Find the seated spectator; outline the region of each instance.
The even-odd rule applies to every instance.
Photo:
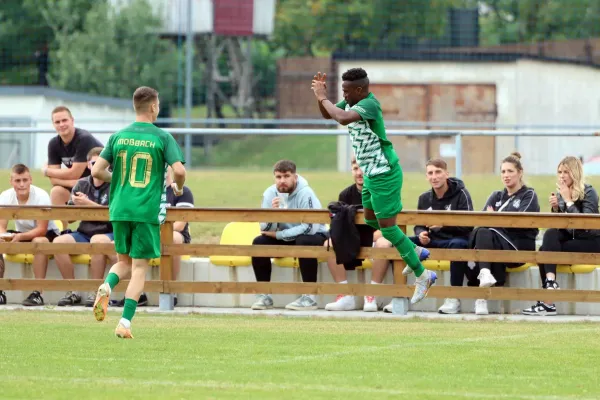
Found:
[[[36,186],[32,185],[32,178],[28,167],[22,164],[15,164],[11,170],[10,184],[14,188],[6,190],[0,194],[0,206],[17,206],[21,205],[38,206],[51,206],[50,198],[47,192]],[[0,220],[0,234],[11,234],[11,242],[24,242],[45,243],[50,242],[59,235],[59,229],[54,221],[42,220],[15,220],[15,230],[7,230],[9,220]],[[34,278],[39,279],[45,279],[47,270],[48,258],[46,254],[35,254],[33,262]],[[39,306],[44,304],[41,290],[34,290],[21,304],[27,306]],[[4,275],[4,261],[1,255],[2,261],[2,268],[0,268],[0,279]],[[1,291],[0,301],[6,304],[6,295]]]
[[[540,209],[537,196],[534,189],[526,186],[523,181],[523,170],[520,154],[515,152],[503,160],[501,166],[501,176],[505,189],[493,192],[487,201],[483,211],[494,212],[539,212]],[[489,228],[481,227],[474,230],[471,238],[470,247],[483,250],[514,250],[535,251],[535,238],[540,230],[536,228]],[[479,270],[478,278],[480,287],[504,286],[507,267],[515,267],[519,265],[503,263],[482,262],[477,262]],[[477,299],[475,303],[475,313],[479,315],[488,315],[488,309],[486,299]]]
[[[356,161],[354,155],[351,162],[352,168],[352,175],[354,179],[354,183],[339,193],[338,201],[343,202],[349,205],[362,205],[362,189],[364,181],[363,173]],[[327,261],[329,269],[333,278],[336,283],[347,284],[347,277],[346,270],[353,270],[358,266],[362,265],[363,260],[358,259],[353,262],[342,265],[337,264],[336,259],[336,255],[332,254]],[[326,305],[325,309],[331,311],[348,311],[356,309],[356,304],[355,297],[351,295],[338,295],[335,301]],[[373,244],[373,237],[374,229],[368,225],[361,224],[356,226],[360,236],[360,247],[371,247]],[[364,311],[377,311],[377,305],[373,296],[364,296]],[[332,244],[330,238],[323,245],[331,248]]]
[[[72,190],[72,194],[68,204],[79,206],[109,206],[110,184],[89,176],[79,179]],[[113,242],[112,224],[107,221],[81,221],[76,231],[71,233],[65,233],[55,239],[52,243],[109,243]],[[91,255],[90,270],[90,279],[104,279],[107,257],[112,263],[116,263],[116,254],[110,257],[100,254]],[[75,279],[73,263],[69,254],[54,254],[55,261],[63,279]],[[78,291],[69,291],[58,301],[58,306],[73,306],[81,303],[81,297]],[[87,168],[91,169],[102,151],[102,147],[94,147],[87,155],[88,164]],[[95,293],[91,292],[88,296],[85,303],[85,307],[92,307],[95,300]]]
[[[266,189],[263,195],[262,208],[315,209],[321,209],[321,203],[305,179],[296,173],[296,165],[290,160],[281,160],[276,163],[274,167],[275,184]],[[284,245],[321,246],[327,238],[327,232],[324,224],[300,223],[287,223],[267,222],[260,225],[262,233],[254,239],[253,245]],[[252,263],[257,282],[270,282],[272,267],[270,257],[252,257]],[[299,261],[301,274],[303,282],[317,282],[318,262],[316,258],[300,258]],[[303,294],[295,301],[287,305],[285,309],[298,310],[312,310],[317,309],[317,303],[314,295],[307,295]],[[251,308],[255,310],[263,310],[273,307],[273,301],[270,294],[260,294]]]
[[[550,193],[549,200],[552,212],[557,213],[586,214],[599,214],[599,199],[596,190],[591,186],[584,183],[584,173],[580,158],[569,156],[559,162],[557,173],[558,177],[557,192]],[[586,229],[557,229],[551,228],[544,232],[542,243],[540,251],[563,252],[587,252],[594,253],[600,251],[600,230]],[[557,264],[540,264],[539,266],[542,288],[550,290],[556,290],[560,287],[556,281]],[[556,305],[550,302],[538,301],[535,305],[523,310],[522,313],[528,315],[556,315]]]
[[[180,196],[175,196],[174,191],[172,173],[171,167],[169,165],[167,175],[166,198],[168,207],[186,207],[190,208],[194,207],[194,199],[191,190],[186,186],[183,187],[183,194]],[[174,230],[173,235],[173,240],[174,244],[191,243],[191,237],[188,223],[184,221],[176,221],[173,225]],[[173,279],[177,280],[179,276],[181,261],[181,256],[172,256],[173,275]],[[147,294],[143,291],[138,301],[138,306],[146,306],[148,302]],[[117,301],[113,301],[111,305],[120,307],[124,307],[125,297],[121,300]],[[177,305],[177,297],[175,294],[174,301],[174,305]]]
[[[69,109],[64,106],[57,106],[51,113],[52,122],[57,135],[48,142],[48,159],[47,164],[42,170],[44,176],[48,177],[53,186],[50,192],[52,205],[65,205],[71,199],[71,191],[79,179],[90,175],[91,171],[87,166],[87,154],[93,147],[102,147],[101,142],[85,130],[74,127],[74,119]],[[67,229],[68,221],[63,221],[63,229]],[[61,164],[67,168],[62,169]]]
[[[462,180],[455,178],[450,178],[445,160],[439,159],[432,159],[426,163],[426,177],[432,188],[419,196],[417,210],[454,211],[473,211],[473,205],[471,197]],[[418,225],[414,227],[415,236],[409,237],[416,245],[431,248],[456,249],[467,249],[469,245],[469,236],[472,231],[472,227],[422,226]],[[453,261],[450,264],[451,286],[462,286],[466,275],[469,286],[478,286],[477,275],[468,267],[467,262]],[[444,314],[455,314],[460,312],[460,299],[447,298],[437,312]],[[406,275],[413,273],[411,269],[407,267],[402,272]]]

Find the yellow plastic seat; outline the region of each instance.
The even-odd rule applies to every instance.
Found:
[[[558,265],[557,268],[557,273],[570,273],[579,274],[590,273],[599,267],[597,265],[575,264],[573,265]]]
[[[30,254],[7,254],[5,256],[4,255],[5,261],[14,263],[25,264],[32,264],[34,255]]]
[[[522,272],[528,269],[535,264],[527,263],[526,263],[517,267],[511,268],[507,268],[506,271],[511,273]]]
[[[5,254],[4,256],[5,260],[10,262],[17,263],[28,264],[32,264],[34,255],[32,254]],[[58,220],[54,220],[55,224],[56,224],[60,231],[62,231],[62,222]],[[54,257],[50,254],[47,258],[51,259]]]
[[[77,264],[88,265],[91,263],[91,255],[87,254],[79,254],[77,255],[71,255],[70,257],[73,264]]]
[[[156,267],[160,266],[160,258],[153,258],[155,259],[151,259],[149,263],[149,266],[154,267]],[[192,257],[189,255],[182,255],[181,258],[182,261],[187,260],[188,260]]]
[[[222,233],[220,240],[220,245],[252,245],[253,240],[260,235],[260,228],[259,223],[253,222],[231,222],[226,225]],[[247,266],[251,265],[251,256],[226,256],[218,255],[209,257],[211,264],[218,266],[227,266],[231,267],[242,266]]]
[[[281,267],[299,268],[299,262],[298,258],[292,257],[283,257],[281,258],[274,258],[272,263],[276,266]]]

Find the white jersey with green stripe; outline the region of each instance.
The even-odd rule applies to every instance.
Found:
[[[363,99],[353,106],[351,106],[344,100],[336,104],[336,106],[347,111],[352,110],[356,112],[361,116],[361,120],[349,124],[348,128],[357,162],[366,176],[371,177],[390,171],[398,162],[398,157],[391,142],[387,139],[382,112],[381,106],[379,102],[371,92],[367,97]]]

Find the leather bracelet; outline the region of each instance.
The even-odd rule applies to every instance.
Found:
[[[323,101],[328,100],[327,98],[323,99],[322,99],[318,102],[320,102],[321,105]]]

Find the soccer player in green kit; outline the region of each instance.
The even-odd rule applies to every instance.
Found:
[[[325,119],[333,119],[342,125],[347,125],[357,161],[364,174],[364,183],[362,193],[362,200],[365,222],[375,229],[380,229],[383,237],[390,241],[417,277],[411,303],[414,304],[425,298],[430,287],[435,283],[437,276],[433,271],[426,270],[420,262],[429,256],[429,250],[414,245],[399,228],[396,223],[397,214],[402,210],[400,195],[403,181],[403,176],[398,157],[391,142],[387,138],[380,103],[369,90],[369,81],[366,71],[361,68],[352,68],[342,75],[343,100],[336,104],[326,98],[326,75],[319,72],[312,81],[312,89],[318,101],[321,114]]]
[[[183,156],[181,150],[171,134],[156,127],[153,123],[157,118],[159,111],[158,91],[149,87],[140,87],[133,93],[133,105],[136,115],[135,122],[112,135],[92,169],[92,175],[96,178],[111,183],[109,212],[110,220],[113,226],[115,247],[119,260],[111,269],[104,282],[98,289],[93,309],[96,320],[101,321],[105,319],[111,291],[120,281],[131,273],[131,279],[126,291],[122,316],[115,331],[116,336],[122,338],[133,338],[131,331],[131,322],[136,310],[137,302],[144,287],[149,260],[160,256],[160,226],[164,221],[166,214],[166,177],[168,165],[172,167],[176,187],[174,191],[176,196],[182,195],[186,174]],[[107,169],[112,163],[113,169],[112,175]]]

